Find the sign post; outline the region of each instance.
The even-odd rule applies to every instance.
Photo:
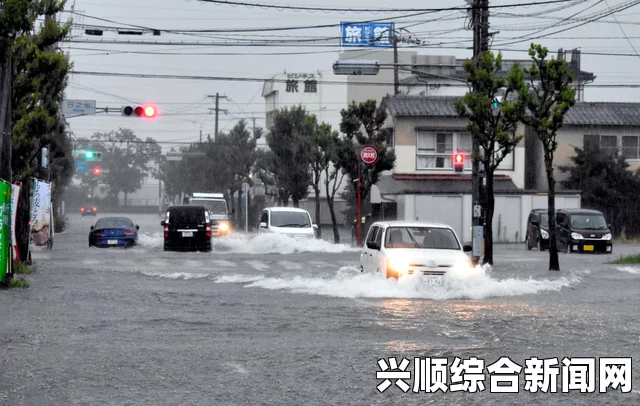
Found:
[[[358,169],[357,192],[357,222],[356,226],[357,244],[359,247],[361,244],[361,226],[362,222],[361,211],[361,164],[358,160]],[[360,153],[360,157],[362,161],[367,165],[373,164],[377,161],[378,157],[378,153],[375,147],[370,145],[366,145],[361,148]]]

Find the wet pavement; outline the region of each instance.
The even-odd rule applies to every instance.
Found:
[[[614,245],[614,255],[560,254],[562,272],[547,272],[548,253],[525,250],[524,244],[496,246],[495,266],[448,278],[442,287],[427,286],[414,279],[389,280],[358,272],[359,251],[347,245],[335,245],[325,241],[302,242],[241,235],[215,242],[213,253],[171,253],[162,251],[161,217],[150,215],[130,215],[141,226],[139,246],[128,250],[88,248],[87,237],[93,218],[72,217],[70,229],[56,237],[53,251],[33,253],[38,272],[25,276],[31,287],[0,292],[0,405],[331,405],[436,404],[639,404],[640,392],[635,388],[627,393],[611,389],[599,394],[599,369],[595,369],[595,393],[528,393],[523,370],[519,376],[518,393],[491,393],[489,373],[484,370],[486,390],[476,393],[451,392],[413,393],[414,357],[447,358],[449,367],[456,357],[485,359],[485,367],[506,356],[522,367],[529,358],[595,357],[618,357],[633,358],[633,377],[640,377],[637,364],[640,347],[639,295],[640,291],[640,266],[623,266],[606,264],[621,254],[640,253],[640,245]],[[378,359],[407,358],[410,362],[407,394],[396,383],[381,393],[375,388],[385,380],[376,378]]]

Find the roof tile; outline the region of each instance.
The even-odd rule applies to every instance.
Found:
[[[564,125],[634,126],[640,126],[640,103],[589,102],[580,102],[571,108],[566,115]],[[461,97],[455,96],[420,96],[398,95],[384,97],[383,102],[393,117],[418,117],[422,116],[459,118],[453,103]]]

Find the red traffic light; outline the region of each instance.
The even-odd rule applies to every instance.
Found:
[[[135,114],[137,117],[148,118],[155,118],[158,113],[158,109],[154,104],[150,103],[146,103],[135,107],[129,106],[123,106],[121,110],[121,114],[125,116],[131,116]]]
[[[453,158],[454,168],[455,172],[463,172],[464,166],[464,154],[462,153],[456,153]]]
[[[94,175],[100,175],[102,173],[102,169],[100,167],[96,167],[92,169],[94,170],[92,171]]]

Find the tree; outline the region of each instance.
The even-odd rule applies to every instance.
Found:
[[[485,251],[483,263],[493,264],[493,229],[492,224],[495,202],[493,180],[495,171],[505,157],[511,153],[522,138],[522,135],[515,135],[515,131],[524,111],[524,103],[518,99],[511,101],[514,94],[522,88],[524,82],[523,71],[519,66],[513,66],[506,77],[499,74],[502,68],[502,57],[500,53],[496,58],[492,52],[485,52],[478,56],[476,62],[467,59],[463,67],[467,73],[467,79],[474,89],[455,103],[458,114],[468,120],[467,128],[482,150],[479,156],[472,155],[473,161],[478,160],[483,165],[486,178],[486,187],[484,195],[484,217],[485,227],[484,231]],[[494,104],[501,91],[503,95],[502,102],[495,109]]]
[[[214,143],[213,157],[214,161],[218,163],[216,172],[209,172],[211,178],[218,178],[220,181],[218,190],[228,190],[229,195],[233,195],[238,191],[236,203],[236,215],[238,221],[241,215],[241,200],[242,184],[245,182],[251,184],[250,174],[257,160],[257,154],[256,149],[257,141],[261,136],[261,132],[259,129],[252,134],[248,128],[246,120],[240,120],[231,130],[228,134],[219,134]]]
[[[1,176],[8,180],[21,181],[23,186],[21,191],[16,226],[16,235],[22,262],[27,260],[29,233],[31,177],[45,174],[38,174],[38,159],[42,147],[49,146],[50,152],[51,178],[56,182],[54,186],[54,205],[70,178],[70,143],[63,119],[59,114],[59,108],[67,82],[67,77],[72,65],[60,49],[53,47],[56,43],[65,38],[70,28],[70,23],[60,25],[52,17],[64,8],[64,1],[33,1],[9,0],[4,2],[5,13],[0,14],[0,45],[5,56],[3,69],[9,69],[11,75],[9,87],[4,86],[0,94],[0,117],[4,114],[5,120],[0,120],[0,127],[5,128],[2,133],[12,135],[10,140],[3,137],[0,160]],[[44,15],[45,19],[41,29],[36,32],[32,28],[36,18]],[[10,94],[10,103],[5,104],[5,98]],[[5,36],[4,28],[9,28],[9,34]]]
[[[320,183],[323,175],[327,176],[331,160],[332,149],[335,144],[334,140],[338,138],[338,133],[332,130],[331,125],[326,123],[318,124],[315,116],[311,115],[306,118],[311,121],[310,125],[313,129],[311,136],[306,140],[309,142],[310,158],[310,165],[312,177],[312,185],[315,195],[315,221],[318,226],[318,238],[320,238],[322,233],[321,224],[321,214]],[[335,215],[333,215],[332,222],[334,229],[334,238],[336,225],[334,219]],[[330,204],[330,210],[333,210],[333,200]],[[329,195],[327,192],[327,200]]]
[[[637,195],[631,192],[640,190],[640,174],[629,171],[629,165],[622,156],[603,153],[598,144],[593,142],[585,142],[584,148],[573,147],[576,153],[571,159],[573,166],[559,166],[559,170],[570,175],[562,184],[566,189],[581,190],[581,201],[583,207],[601,211],[612,225],[614,235],[626,234],[632,236],[640,236],[640,215],[637,209]]]
[[[308,115],[304,107],[297,106],[290,109],[285,108],[277,112],[274,119],[274,123],[267,136],[267,142],[271,152],[268,164],[279,186],[285,189],[285,193],[291,197],[294,207],[299,207],[299,201],[307,196],[311,184],[310,159],[310,144],[306,139],[312,136],[314,130],[312,121],[308,119]]]
[[[25,35],[31,30],[36,17],[43,13],[42,2],[33,3],[21,0],[4,0],[2,4],[2,12],[0,12],[0,178],[12,180],[11,163],[11,140],[14,121],[13,116],[13,84],[15,80],[14,73],[14,52],[16,45],[16,38],[21,35]]]
[[[334,241],[336,244],[340,242],[340,238],[335,210],[335,196],[341,185],[344,178],[345,174],[340,165],[339,158],[339,151],[344,148],[343,146],[344,140],[342,140],[338,134],[334,132],[328,139],[327,144],[323,147],[325,150],[325,154],[329,157],[330,163],[324,168],[325,190],[332,223],[334,237]]]
[[[116,202],[120,192],[124,192],[124,204],[126,208],[128,194],[136,191],[140,188],[145,177],[155,174],[151,162],[159,162],[162,150],[155,140],[148,138],[144,141],[138,138],[130,129],[121,128],[117,131],[112,131],[108,133],[96,133],[91,137],[99,147],[95,149],[103,152],[103,159],[100,165],[104,171],[100,176],[103,183],[107,185],[109,193]]]
[[[375,99],[359,103],[353,102],[348,108],[341,111],[341,118],[340,130],[345,136],[345,143],[340,143],[341,148],[336,151],[336,155],[333,161],[350,177],[353,196],[357,195],[358,183],[353,181],[360,179],[360,191],[361,199],[365,200],[369,195],[372,185],[376,184],[381,172],[392,169],[395,162],[395,155],[392,149],[387,145],[393,130],[384,126],[387,116],[385,109],[377,107]],[[360,151],[364,145],[372,145],[377,149],[378,159],[374,164],[368,165],[362,162],[360,155]],[[351,201],[351,205],[355,206],[355,202]]]
[[[526,105],[526,113],[521,120],[533,129],[542,143],[548,188],[549,246],[549,271],[560,271],[556,240],[555,215],[555,182],[553,165],[554,155],[557,146],[556,135],[558,130],[562,127],[565,115],[575,103],[575,89],[569,88],[573,77],[565,60],[556,59],[547,60],[548,50],[540,45],[531,44],[529,54],[533,61],[531,68],[524,71],[529,75],[529,84],[524,84],[519,93],[519,101]]]
[[[206,191],[221,192],[228,199],[241,189],[242,183],[246,181],[251,182],[250,175],[258,159],[257,141],[262,135],[262,130],[258,128],[252,134],[245,120],[241,120],[227,133],[219,133],[215,140],[208,138],[205,142],[192,144],[180,150],[184,158],[180,161],[162,161],[161,166],[161,172],[160,177],[165,184],[165,191],[168,196],[177,196],[183,193],[189,193]],[[237,215],[240,216],[240,193],[235,203]],[[197,173],[201,176],[192,176]]]

